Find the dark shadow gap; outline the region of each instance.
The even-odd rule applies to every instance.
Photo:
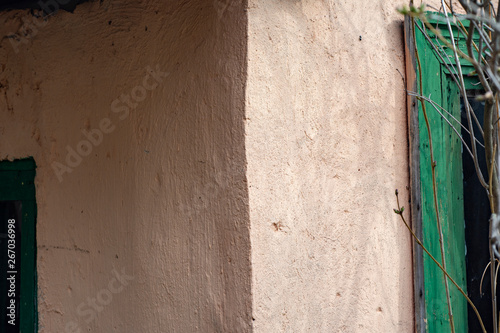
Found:
[[[20,9],[29,9],[33,11],[37,10],[42,11],[47,15],[55,14],[58,10],[62,10],[70,12],[73,12],[78,5],[85,2],[89,2],[91,0],[41,0],[37,1],[29,0],[0,0],[0,11],[4,11]]]

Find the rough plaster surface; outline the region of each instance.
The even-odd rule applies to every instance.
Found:
[[[408,172],[405,97],[401,73],[405,73],[402,33],[402,18],[395,10],[394,1],[271,1],[250,0],[248,16],[248,71],[246,113],[246,136],[252,251],[254,332],[413,332],[412,273],[410,241],[407,231],[392,210],[395,206],[394,190],[398,188],[404,195],[403,203],[407,203]]]
[[[348,1],[250,1],[246,11],[244,2],[142,1],[108,0],[83,4],[72,13],[59,12],[40,28],[15,53],[8,37],[0,43],[0,160],[34,156],[37,164],[39,310],[41,333],[64,332],[70,323],[87,332],[411,332],[413,325],[411,259],[409,235],[391,210],[395,206],[394,189],[399,188],[406,203],[408,178],[405,100],[400,72],[404,73],[401,21],[391,1],[352,3]],[[64,162],[68,146],[75,148],[84,137],[81,131],[95,129],[107,117],[115,129],[59,183],[51,167],[53,162]],[[122,121],[112,108],[113,101],[142,83],[147,66],[171,73]],[[133,277],[89,323],[76,309],[88,310],[88,300],[104,295],[115,275],[113,268]],[[5,37],[20,29],[27,11],[0,12],[0,36]]]
[[[20,30],[24,18],[33,19],[27,11],[0,12],[0,69],[0,160],[34,156],[38,166],[36,181],[38,212],[37,229],[40,333],[77,332],[76,325],[83,332],[249,332],[251,324],[249,216],[244,145],[244,92],[246,60],[246,16],[242,3],[226,12],[217,3],[201,1],[131,1],[113,0],[87,3],[77,7],[74,13],[59,12],[35,33],[28,31],[28,44],[21,44],[16,54],[7,36]],[[68,145],[74,149],[84,137],[80,130],[98,128],[101,119],[109,118],[115,129],[76,167],[59,182],[51,167],[53,162],[64,162]],[[122,120],[110,108],[113,101],[142,83],[148,67],[157,65],[169,75]],[[108,302],[106,291],[114,277],[113,268],[134,277]],[[96,318],[90,320],[88,301],[99,297],[106,302],[95,310]]]

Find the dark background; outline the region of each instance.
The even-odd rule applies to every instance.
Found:
[[[19,9],[24,9],[43,10],[47,14],[51,14],[55,12],[54,9],[57,6],[53,5],[56,4],[59,9],[65,10],[71,12],[75,9],[78,4],[88,1],[89,0],[59,0],[59,1],[67,3],[65,4],[59,3],[58,0],[43,0],[36,1],[30,0],[0,0],[0,11],[6,10]]]
[[[465,235],[466,247],[466,261],[467,289],[468,295],[479,311],[487,331],[492,332],[491,284],[489,268],[485,274],[482,285],[482,293],[480,293],[480,284],[483,273],[490,260],[489,247],[489,226],[490,210],[488,197],[485,190],[481,185],[476,174],[473,161],[468,151],[464,148],[462,153],[463,171]],[[468,324],[470,333],[482,332],[479,322],[472,308],[468,305]],[[481,125],[484,115],[484,102],[477,102],[473,96],[467,97]],[[477,152],[480,168],[485,178],[488,178],[484,149],[477,144]],[[467,127],[467,119],[462,100],[461,115],[461,122]],[[483,144],[484,142],[478,127],[474,124],[474,132],[477,139]],[[469,148],[471,143],[469,134],[462,128],[462,135]]]

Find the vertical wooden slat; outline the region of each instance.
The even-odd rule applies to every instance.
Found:
[[[463,185],[461,151],[461,142],[452,130],[448,122],[427,102],[427,110],[428,128],[424,120],[424,114],[420,102],[415,97],[407,96],[410,156],[411,212],[412,227],[427,249],[438,261],[442,262],[438,227],[437,229],[436,208],[439,212],[448,272],[461,287],[466,290],[465,256],[463,202]],[[422,74],[422,95],[431,97],[436,104],[441,106],[453,114],[456,118],[460,118],[459,91],[445,71],[442,62],[422,33],[407,19],[405,23],[405,42],[407,90],[420,93],[419,70]],[[430,258],[425,255],[420,247],[413,243],[414,267],[415,327],[417,332],[440,333],[450,331],[450,320],[448,312],[443,273]],[[467,305],[465,299],[450,284],[450,294],[454,317],[455,328],[460,332],[467,330]],[[434,160],[436,164],[432,167],[429,129],[432,135]],[[434,175],[436,183],[437,207],[434,201]],[[417,47],[421,66],[417,67],[416,51]],[[449,121],[454,121],[446,115]]]
[[[412,227],[417,236],[422,240],[422,216],[421,205],[420,172],[419,131],[418,107],[417,100],[414,96],[407,96],[408,123],[409,145],[410,179],[410,193],[411,199],[410,210]],[[414,275],[415,333],[426,333],[426,320],[424,282],[423,257],[423,250],[413,241],[413,269]],[[410,17],[405,17],[404,27],[405,49],[406,79],[406,87],[408,91],[417,91],[416,63],[415,56],[415,42],[413,39],[413,26]]]

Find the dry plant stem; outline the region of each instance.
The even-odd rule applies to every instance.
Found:
[[[423,17],[419,17],[428,29],[435,34],[436,37],[447,47],[451,49],[453,48],[452,44],[443,37],[439,30],[438,30],[432,26],[425,17],[424,15]],[[459,56],[470,62],[474,62],[476,60],[472,58],[471,58],[466,54],[460,50],[458,48],[456,51]]]
[[[489,168],[489,185],[491,189],[489,193],[490,205],[492,214],[496,214],[497,207],[496,202],[498,198],[498,183],[497,173],[495,170],[495,158],[497,147],[496,141],[493,145],[492,142],[486,142],[487,139],[493,141],[492,133],[493,129],[493,105],[490,100],[485,103],[485,135],[485,143],[487,164]],[[493,219],[490,220],[489,231],[490,237],[489,241],[490,263],[491,294],[492,298],[492,309],[494,333],[498,332],[500,323],[498,321],[496,292],[497,270],[495,267],[496,261],[495,255],[493,249],[493,245],[491,241],[493,229]]]
[[[481,296],[482,294],[482,286],[485,274],[486,274],[486,272],[490,266],[491,262],[488,262],[488,263],[483,272],[480,282],[480,289],[479,289]],[[499,265],[497,265],[495,276],[495,280],[496,280],[498,276],[498,272],[500,267]],[[496,263],[498,264],[499,262],[499,260],[497,259],[495,259]]]
[[[414,96],[418,99],[421,99],[430,103],[432,107],[436,110],[442,118],[444,120],[451,126],[464,144],[469,153],[471,157],[473,157],[472,153],[462,137],[459,133],[457,128],[453,126],[449,120],[438,110],[442,110],[445,113],[456,122],[460,125],[460,126],[466,133],[470,135],[470,133],[466,127],[448,111],[446,109],[439,105],[431,99],[424,96],[421,96],[415,92],[407,91],[408,95]],[[484,149],[484,145],[476,139],[476,143]]]
[[[431,100],[424,97],[422,97],[417,94],[413,94],[409,92],[407,93],[411,96],[415,96],[418,100],[423,100],[429,102],[438,113],[444,121],[446,121],[448,124],[460,139],[461,140],[463,145],[471,157],[473,158],[472,152],[470,150],[465,141],[458,131],[449,120],[445,117],[443,113],[440,112],[439,108],[440,108],[445,111],[444,112],[448,113],[446,110],[435,103]],[[452,118],[456,120],[452,115],[451,116]]]
[[[477,61],[473,61],[472,64],[485,91],[487,92],[491,91],[490,85],[488,83],[485,76],[481,66]],[[468,52],[470,57],[473,58],[473,54],[472,47],[473,43],[475,45],[473,41],[473,37],[475,29],[475,25],[471,24],[468,31],[466,44]],[[476,49],[477,51],[477,46]]]
[[[498,174],[495,170],[495,162],[496,144],[494,134],[494,105],[491,97],[486,100],[484,109],[483,132],[486,160],[488,168],[489,182],[487,190],[492,214],[497,214],[497,202],[499,197],[498,182]],[[493,56],[489,63],[485,62],[485,69],[480,65],[482,58],[481,52],[478,53],[478,61],[471,62],[474,67],[482,85],[486,92],[492,95],[492,91],[484,74],[484,69],[498,91],[498,85],[493,74],[488,66],[496,68],[496,55],[498,54],[497,41],[498,35],[495,30],[492,40],[487,40],[481,35],[481,46],[484,41],[492,50]],[[493,219],[490,219],[490,243],[489,247],[490,257],[491,300],[492,306],[493,332],[498,333],[499,328],[496,293],[496,264],[495,257],[491,242],[492,228]],[[474,59],[474,55],[472,49],[474,31],[476,27],[474,19],[470,21],[473,23],[469,27],[466,44],[469,57]],[[470,118],[470,106],[468,102],[465,102],[468,124],[471,131],[471,138],[474,134],[472,124]],[[462,74],[459,72],[459,76],[464,92],[465,90]],[[474,157],[474,163],[477,165],[475,146],[472,146]],[[454,47],[453,51],[458,64],[458,56]],[[495,41],[495,45],[491,46],[491,41]],[[457,63],[459,71],[462,70]],[[472,137],[472,144],[474,145],[474,140]],[[481,34],[480,29],[477,30]],[[476,173],[478,167],[476,165]],[[466,95],[463,95],[465,100]]]
[[[435,35],[437,41],[431,41],[425,30],[423,33],[434,49],[439,48],[447,59],[444,63],[458,87],[464,100],[467,123],[471,138],[470,148],[476,173],[489,198],[492,215],[489,222],[490,236],[490,269],[493,322],[493,333],[500,333],[500,326],[496,295],[497,277],[499,266],[495,257],[498,235],[496,228],[500,206],[500,196],[499,171],[500,159],[497,149],[500,145],[499,136],[500,125],[498,111],[500,84],[500,0],[498,0],[496,11],[491,0],[475,1],[458,0],[468,15],[458,17],[446,0],[441,0],[444,17],[437,20],[445,23],[451,39],[444,38],[437,26],[433,27],[422,10],[411,9],[412,22],[415,27],[414,17],[420,18],[427,29]],[[451,331],[454,332],[453,316],[447,283],[448,276],[444,254],[442,229],[438,207],[435,162],[429,121],[427,116],[425,99],[422,92],[422,69],[417,48],[415,53],[419,71],[420,96],[419,100],[421,104],[429,139],[430,156],[432,168],[432,181],[434,202],[441,252],[443,271],[447,296],[447,302],[450,319]],[[484,96],[486,101],[482,129],[467,98],[467,93],[459,56],[472,64],[483,88],[486,92]],[[484,138],[484,144],[487,169],[487,175],[483,175],[479,165],[474,126],[475,121],[478,125],[479,130]],[[451,10],[451,14],[456,21],[458,31],[466,36],[467,55],[456,45],[447,8]],[[471,22],[467,30],[460,20],[464,18]],[[446,53],[444,48],[451,49],[454,63]],[[474,42],[473,37],[476,32],[479,36],[479,46]],[[442,60],[440,52],[436,52]],[[487,181],[484,176],[489,176]],[[402,210],[398,213],[402,216]],[[459,134],[456,129],[454,133]],[[438,265],[440,264],[433,258]]]
[[[456,20],[457,24],[456,24],[458,29],[466,36],[472,35],[467,32],[467,31],[465,27],[459,18],[458,20],[456,15],[451,8],[451,6],[446,3],[446,6],[450,9],[451,13]],[[484,36],[484,32],[481,31],[481,29],[477,28],[476,23],[475,21],[471,20],[472,25],[474,25],[477,29],[477,30],[481,37],[480,42],[485,41],[487,41],[486,46],[487,47],[491,50],[491,46],[489,42],[488,44],[487,36]],[[471,39],[472,43],[480,58],[479,62],[483,61],[485,63],[487,62],[483,56],[483,52],[479,50],[483,48],[482,47],[478,47],[475,42]],[[472,53],[470,51],[468,55],[472,58],[474,58]],[[444,9],[446,17],[447,16],[446,9]],[[449,23],[449,20],[446,21]],[[450,3],[451,4],[451,0]]]
[[[493,117],[494,106],[491,99],[487,99],[485,105],[484,111],[483,134],[485,142],[485,153],[487,162],[489,177],[488,195],[490,200],[490,205],[492,214],[496,214],[498,197],[498,179],[494,164],[494,157],[496,149],[496,141],[494,144]],[[490,270],[492,306],[493,326],[494,333],[498,333],[498,319],[496,293],[496,263],[494,253],[491,242],[492,228],[493,218],[490,221],[490,244],[489,248],[490,256]],[[483,69],[478,62],[474,61],[472,63],[485,90],[491,95],[491,89],[484,75]],[[472,45],[472,37],[475,29],[475,25],[471,24],[468,31],[467,41],[466,43],[469,57],[473,58]],[[465,105],[470,132],[473,137],[473,130],[472,123],[470,119],[470,105],[466,101]],[[459,72],[461,85],[465,91],[460,65],[458,63],[458,56],[455,48],[453,49]],[[493,65],[496,69],[496,63],[495,59],[498,52],[498,48],[493,46],[493,59],[488,65]],[[490,77],[494,77],[490,71],[486,67],[486,70]],[[475,146],[472,147],[474,157],[476,157]],[[492,39],[496,41],[497,33],[495,32]],[[479,61],[481,61],[481,54],[478,54]],[[498,89],[497,84],[492,80],[496,88]],[[474,158],[475,165],[477,165],[477,159]],[[473,138],[471,140],[473,145],[475,142]]]
[[[497,281],[498,276],[499,266],[497,266],[495,274],[495,281]],[[498,328],[500,331],[500,321],[498,324]],[[496,261],[498,261],[497,259]]]
[[[443,277],[445,285],[446,298],[447,302],[450,325],[452,333],[455,332],[449,288],[446,271],[446,263],[443,239],[443,234],[441,225],[437,195],[436,175],[435,172],[436,163],[434,159],[433,147],[431,131],[429,121],[427,116],[425,102],[420,100],[428,134],[429,146],[431,161],[432,184],[433,190],[433,195],[436,217],[437,226],[439,235],[440,248],[443,267]],[[418,66],[419,78],[419,84],[420,94],[423,95],[422,74],[422,68],[416,44],[415,45],[415,53]],[[415,33],[413,29],[413,39],[416,40]],[[412,24],[415,25],[414,20],[412,17]]]
[[[483,133],[485,144],[485,152],[488,169],[489,179],[489,185],[487,189],[492,214],[497,214],[499,193],[498,184],[498,172],[495,171],[495,158],[497,143],[495,139],[494,122],[494,105],[492,101],[492,90],[488,83],[484,74],[485,70],[494,86],[498,92],[499,87],[497,79],[491,68],[497,69],[498,41],[498,34],[495,30],[490,40],[484,38],[481,29],[477,29],[481,37],[481,46],[484,41],[492,51],[492,57],[489,62],[484,61],[485,68],[480,65],[482,58],[481,50],[478,54],[478,61],[471,61],[484,89],[491,97],[485,101],[483,128]],[[498,333],[499,328],[496,293],[496,262],[491,240],[493,231],[493,219],[490,219],[490,243],[489,247],[490,257],[490,272],[492,305],[493,327],[494,333]],[[474,58],[472,48],[473,42],[472,38],[476,27],[476,20],[471,20],[472,23],[469,27],[466,44],[469,57]],[[466,103],[467,116],[469,127],[472,130],[469,111],[471,106]],[[497,23],[500,17],[498,10],[497,12]],[[475,157],[475,147],[472,147]],[[459,56],[454,52],[456,59]],[[477,163],[476,158],[473,163]],[[497,93],[495,97],[499,98]],[[461,83],[464,83],[462,78]]]
[[[497,96],[495,103],[495,116],[497,120],[494,123],[495,127],[496,126],[497,140],[497,147],[498,147],[500,143],[498,140],[498,135],[500,128],[499,119],[500,121],[499,112],[499,99]],[[497,164],[497,171],[498,169],[498,162]],[[497,158],[498,160],[498,155]]]
[[[435,43],[441,48],[441,52],[437,48],[435,44],[428,35],[426,31],[417,24],[416,26],[422,33],[444,65],[450,73],[453,80],[459,88],[460,92],[462,96],[466,96],[466,92],[462,90],[462,86],[456,76],[458,76],[453,73],[456,73],[455,67],[451,64],[451,60],[442,47],[439,43]],[[474,112],[470,107],[469,109],[472,116],[482,135],[484,136],[483,130],[481,125]],[[446,56],[450,64],[441,56],[441,53]],[[481,145],[477,139],[475,139],[477,143]],[[478,175],[481,181],[482,175]],[[466,130],[469,135],[470,135],[470,131]],[[464,101],[467,103],[469,101]]]
[[[493,215],[497,213],[497,202],[499,197],[498,178],[497,173],[495,169],[495,157],[496,153],[497,145],[494,139],[494,105],[490,99],[485,102],[484,113],[484,129],[485,137],[484,135],[486,162],[487,162],[489,177],[489,188],[491,189],[489,192],[490,207]]]
[[[396,213],[400,216],[407,229],[409,230],[413,238],[417,243],[436,265],[441,269],[443,273],[452,283],[464,297],[473,310],[477,317],[479,321],[483,333],[487,332],[484,325],[481,317],[477,309],[472,301],[463,290],[448,273],[445,269],[432,255],[423,244],[410,227],[407,222],[403,214],[401,206],[400,208],[399,199],[396,191],[396,196],[398,209]]]
[[[473,21],[471,23],[473,24],[475,28],[478,32],[480,36],[480,44],[486,41],[485,46],[489,51],[493,51],[492,50],[490,43],[488,43],[489,39],[489,37],[485,35],[484,30],[483,32],[482,27],[479,26],[478,26],[477,22]],[[472,44],[477,52],[479,57],[480,54],[481,59],[480,59],[483,63],[487,63],[483,55],[483,48],[481,44],[478,48],[474,41]],[[482,23],[481,22],[481,26],[484,24]],[[459,23],[463,26],[461,22]]]
[[[460,84],[460,90],[462,94],[464,100],[464,104],[466,109],[467,120],[471,138],[471,147],[474,157],[473,159],[476,172],[481,183],[486,190],[489,191],[488,185],[486,183],[483,176],[478,163],[477,152],[477,147],[476,149],[474,130],[471,117],[471,107],[467,100],[465,84],[463,77],[463,73],[459,59],[457,49],[454,43],[451,43],[452,49],[455,59],[456,64],[458,71],[458,77]],[[454,39],[449,20],[447,20],[447,24],[449,31],[451,40],[455,40]],[[471,29],[469,33],[467,41],[467,45],[469,46],[472,39]],[[476,69],[480,67],[474,59],[475,58],[471,57],[471,61]]]
[[[495,169],[495,160],[497,145],[494,128],[494,113],[498,98],[498,84],[494,84],[497,89],[495,96],[494,105],[492,100],[488,99],[485,104],[484,123],[484,132],[486,160],[490,177],[489,181],[490,185],[489,197],[492,216],[498,215],[498,202],[499,198],[498,177],[498,173]],[[496,282],[495,255],[493,249],[494,244],[491,243],[493,232],[493,217],[489,224],[490,238],[489,247],[491,267],[490,268],[493,315],[494,329],[496,333],[498,333],[500,323],[498,321],[496,290],[497,283]],[[491,41],[493,50],[491,59],[487,64],[490,68],[486,68],[487,72],[492,79],[496,79],[495,75],[489,69],[493,68],[496,71],[498,63],[497,61],[499,49],[499,36],[497,31],[495,30],[492,35]],[[496,23],[500,22],[500,12],[497,7]],[[491,80],[495,83],[498,80]]]
[[[454,54],[457,65],[458,70],[459,88],[461,93],[465,98],[466,94],[465,84],[463,79],[463,75],[459,60],[459,56],[465,59],[474,65],[475,69],[480,68],[480,66],[474,58],[467,55],[460,50],[456,48],[454,44],[447,41],[442,35],[439,30],[433,27],[424,16],[421,19],[425,26],[435,34],[438,39],[442,41],[448,48],[452,49]],[[470,106],[468,102],[464,98],[464,102],[466,109],[467,118],[469,130],[471,133],[471,147],[474,157],[473,159],[476,173],[482,186],[489,192],[488,186],[483,176],[478,164],[477,154],[477,150],[475,144],[475,139],[471,115],[473,113]],[[418,52],[416,50],[416,57],[419,63]],[[448,20],[447,22],[449,30],[451,27]],[[453,35],[451,30],[450,31],[450,35],[453,40]]]
[[[465,92],[462,89],[462,87],[456,76],[458,76],[453,73],[456,73],[455,67],[451,64],[451,60],[444,50],[442,46],[438,43],[436,44],[441,48],[441,52],[437,48],[435,44],[428,35],[426,31],[417,24],[416,26],[422,33],[444,65],[450,73],[453,80],[459,88],[461,94],[465,96]],[[472,109],[471,110],[471,114],[482,135],[484,135],[481,124],[480,123]],[[441,53],[447,57],[448,63],[441,55]],[[467,129],[467,133],[471,134],[470,133]]]
[[[482,275],[480,282],[479,292],[482,297],[483,292],[482,294],[482,286],[485,274],[491,263],[490,261],[485,268]]]

